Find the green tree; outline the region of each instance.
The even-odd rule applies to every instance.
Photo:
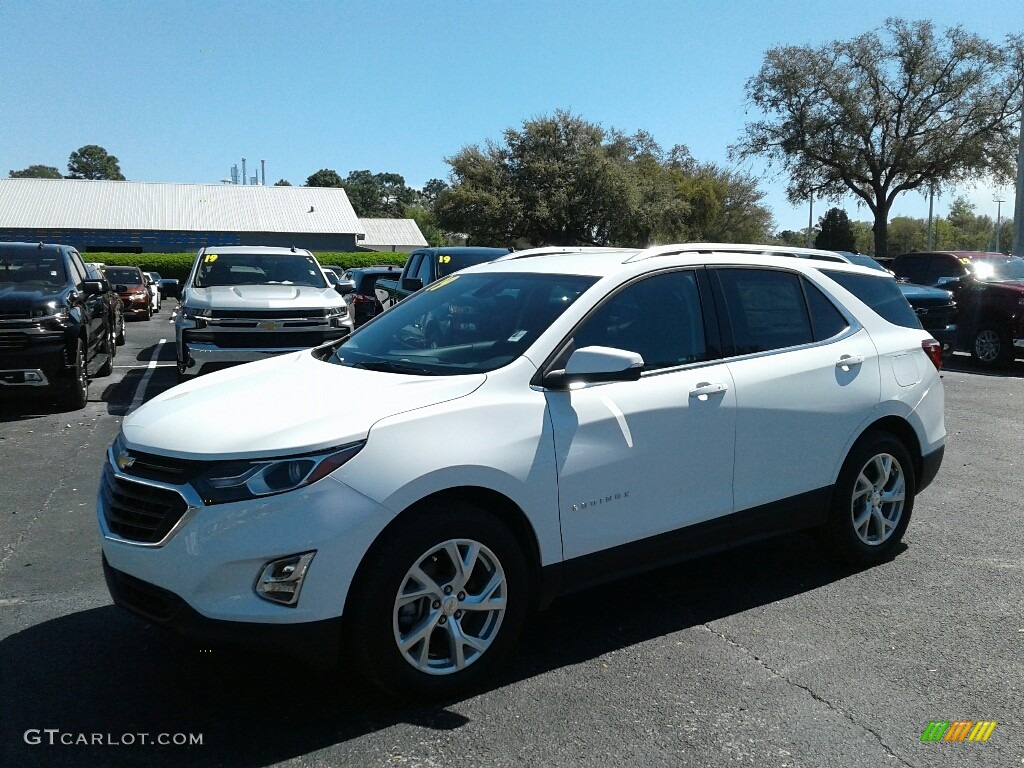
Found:
[[[771,239],[778,245],[786,245],[794,247],[804,247],[806,244],[806,231],[782,230],[774,235]]]
[[[416,204],[406,207],[406,217],[414,220],[430,247],[439,247],[452,244],[452,238],[437,225],[433,212],[425,206]]]
[[[711,163],[694,163],[689,172],[689,180],[683,185],[684,197],[691,208],[686,220],[688,227],[687,238],[694,241],[715,242],[764,242],[774,226],[771,212],[761,204],[765,194],[757,188],[757,180],[752,176]]]
[[[335,171],[331,169],[322,169],[312,174],[308,177],[304,186],[309,187],[317,187],[340,188],[345,186],[339,174]]]
[[[276,182],[275,182],[274,186],[292,186],[290,182],[287,180],[282,178]],[[311,186],[309,185],[307,184],[307,186]]]
[[[819,220],[820,230],[814,241],[817,249],[852,251],[856,249],[856,239],[851,222],[845,210],[838,208],[831,208]]]
[[[431,207],[442,192],[448,189],[448,184],[442,180],[438,179],[430,179],[418,193],[419,201],[423,204]]]
[[[882,29],[819,47],[784,46],[767,51],[761,70],[746,83],[747,97],[766,117],[748,124],[739,143],[731,149],[737,157],[763,156],[786,169],[791,177],[787,192],[793,203],[815,193],[835,200],[850,192],[866,203],[872,212],[876,254],[887,255],[887,220],[894,201],[904,191],[934,187],[938,190],[987,172],[1003,180],[1014,175],[1018,119],[1024,87],[1024,35],[1009,35],[1003,44],[994,44],[955,26],[939,37],[931,22],[888,19]]]
[[[927,244],[927,235],[926,224],[923,220],[910,217],[895,217],[889,224],[889,238],[893,254],[896,255],[909,252],[924,250]]]
[[[118,157],[108,153],[103,147],[96,145],[86,145],[71,153],[69,158],[67,179],[87,179],[126,180],[120,169]]]
[[[405,208],[416,201],[416,192],[405,184],[404,177],[395,173],[373,173],[367,169],[349,172],[342,183],[357,214],[362,217],[400,218],[405,216]]]
[[[63,177],[56,167],[36,164],[21,170],[9,170],[9,178],[34,178],[61,179]]]
[[[855,250],[856,252],[870,255],[874,255],[874,240],[871,222],[857,221],[851,221],[851,229],[854,235]]]

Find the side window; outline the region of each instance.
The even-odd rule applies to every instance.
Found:
[[[639,353],[643,358],[645,371],[699,362],[708,358],[700,297],[695,274],[691,271],[678,271],[646,278],[619,291],[596,310],[575,333],[574,342],[556,367],[563,367],[572,350],[588,346],[606,346]]]
[[[937,284],[939,279],[945,277],[962,277],[965,273],[965,269],[955,258],[942,256],[932,257],[925,284],[929,285],[933,285]]]
[[[736,355],[762,352],[811,343],[814,338],[799,276],[790,272],[756,269],[722,268],[713,270],[719,281],[726,306],[726,317],[732,338],[731,354]]]
[[[69,252],[69,259],[71,266],[71,277],[77,288],[81,289],[86,278],[86,271],[83,263],[76,252]]]
[[[433,260],[429,255],[424,255],[419,265],[414,277],[419,277],[422,281],[424,286],[428,285],[432,280],[433,264]]]
[[[420,253],[414,253],[411,257],[411,261],[405,274],[407,278],[413,277],[417,277],[421,262],[424,258],[424,254]]]
[[[849,325],[845,317],[839,311],[828,297],[816,286],[807,280],[803,279],[804,289],[811,320],[814,340],[819,341],[829,339],[843,332]]]

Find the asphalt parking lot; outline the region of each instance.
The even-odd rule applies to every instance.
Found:
[[[944,368],[948,441],[945,461],[936,482],[918,500],[902,552],[891,562],[860,572],[834,566],[806,535],[793,536],[690,562],[563,599],[533,621],[504,674],[480,695],[422,708],[400,708],[375,698],[344,675],[317,672],[283,658],[230,648],[203,647],[166,635],[111,606],[101,575],[94,499],[104,452],[129,409],[175,383],[170,302],[149,322],[131,322],[111,378],[94,380],[86,409],[63,414],[45,402],[0,402],[0,766],[329,766],[670,766],[1024,766],[1024,560],[1021,555],[1024,484],[1024,361],[996,376],[981,372],[959,354]],[[987,742],[921,742],[930,720],[998,722]]]

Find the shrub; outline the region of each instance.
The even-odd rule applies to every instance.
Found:
[[[102,263],[113,266],[135,266],[144,271],[156,271],[164,278],[173,278],[182,281],[187,279],[196,256],[194,252],[176,253],[146,253],[138,254],[91,252],[83,255],[84,260]],[[403,266],[408,258],[408,254],[396,252],[313,252],[319,262],[326,266],[342,266],[346,268],[353,268],[384,264]]]

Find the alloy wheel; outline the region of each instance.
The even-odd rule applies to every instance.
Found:
[[[992,329],[984,329],[976,335],[974,343],[976,357],[980,362],[988,364],[995,362],[999,357],[1001,353],[1001,340],[997,332]]]
[[[497,557],[489,548],[474,540],[461,538],[446,541],[433,547],[419,557],[403,578],[394,602],[393,619],[394,639],[403,658],[419,671],[433,675],[446,675],[458,672],[479,659],[493,643],[498,634],[506,611],[507,585],[505,573]]]
[[[879,546],[888,540],[899,525],[903,512],[906,499],[907,487],[904,471],[898,460],[890,453],[879,453],[866,462],[855,481],[851,502],[851,515],[853,528],[861,542],[869,546]]]

